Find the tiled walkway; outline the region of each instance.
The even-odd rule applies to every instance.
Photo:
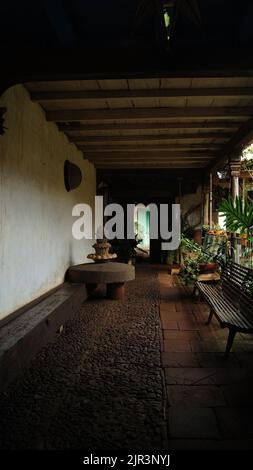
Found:
[[[167,412],[169,444],[171,449],[238,449],[253,448],[253,337],[248,335],[237,335],[232,351],[228,359],[224,359],[223,354],[225,347],[227,335],[227,331],[220,328],[218,322],[214,319],[209,327],[205,325],[208,315],[208,308],[205,303],[195,303],[189,295],[190,291],[180,284],[177,276],[170,276],[164,271],[159,271],[160,297],[160,313],[163,336],[162,362],[165,374],[168,404]]]

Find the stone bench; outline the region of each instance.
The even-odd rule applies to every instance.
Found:
[[[87,298],[87,293],[85,285],[73,285],[65,283],[56,290],[45,298],[35,304],[36,301],[27,306],[27,309],[23,308],[21,314],[4,325],[0,329],[0,390],[5,388],[29,363],[35,355],[48,341],[52,339],[61,326],[68,319],[76,312]]]

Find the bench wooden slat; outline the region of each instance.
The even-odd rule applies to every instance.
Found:
[[[222,290],[217,287],[214,290],[214,286],[208,285],[202,285],[205,283],[197,282],[197,286],[203,294],[207,298],[208,302],[214,307],[220,307],[219,314],[220,320],[223,322],[243,328],[253,328],[253,317],[251,319],[242,312],[239,305],[239,300],[236,305],[229,303],[227,298],[224,294]]]
[[[213,313],[222,326],[229,328],[229,335],[226,350],[226,354],[228,354],[232,346],[235,335],[237,331],[248,333],[253,333],[253,300],[252,295],[249,290],[248,284],[253,282],[253,270],[239,265],[233,262],[229,262],[222,273],[220,282],[214,284],[198,281],[194,284],[211,307],[211,311],[209,317],[210,322]]]

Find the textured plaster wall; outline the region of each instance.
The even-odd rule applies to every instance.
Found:
[[[181,206],[182,214],[185,214],[191,209],[198,205],[200,205],[200,207],[196,209],[190,214],[188,218],[188,222],[193,226],[197,225],[196,228],[200,228],[202,224],[201,220],[202,212],[201,202],[202,198],[202,189],[200,185],[197,189],[196,193],[183,195],[181,198]],[[178,200],[177,198],[177,202],[179,202]]]
[[[21,84],[6,91],[0,100],[0,106],[7,107],[5,125],[8,129],[4,135],[0,137],[0,319],[37,297],[63,282],[65,273],[70,265],[87,261],[86,256],[91,250],[92,241],[77,241],[72,238],[72,224],[74,219],[71,214],[73,205],[80,202],[89,203],[93,208],[96,185],[96,173],[93,165],[83,158],[82,153],[77,150],[75,146],[69,143],[65,135],[59,132],[56,125],[46,121],[44,112],[39,105],[31,101],[28,93]],[[64,186],[63,168],[66,158],[79,165],[83,175],[82,185],[75,190],[67,193]]]

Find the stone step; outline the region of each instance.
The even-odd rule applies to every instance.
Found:
[[[86,288],[84,284],[81,285],[65,283],[55,291],[35,305],[29,307],[18,317],[1,327],[0,332],[0,390],[3,390],[29,363],[39,350],[44,346],[53,338],[57,330],[64,324],[67,319],[71,318],[81,305],[87,298]]]

